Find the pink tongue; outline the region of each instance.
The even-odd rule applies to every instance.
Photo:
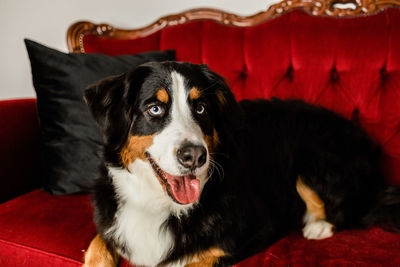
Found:
[[[193,202],[197,200],[199,196],[200,190],[200,181],[196,179],[194,175],[180,176],[174,176],[167,174],[165,176],[170,186],[171,192],[176,200],[181,204],[188,204]]]

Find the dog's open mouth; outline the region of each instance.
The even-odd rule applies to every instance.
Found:
[[[200,192],[200,182],[195,175],[176,176],[169,174],[161,169],[155,161],[148,152],[145,152],[147,158],[158,177],[161,185],[165,187],[170,197],[176,202],[180,204],[189,204],[194,202],[198,199]]]

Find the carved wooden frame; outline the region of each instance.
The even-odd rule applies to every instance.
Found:
[[[67,32],[67,44],[70,52],[85,53],[82,41],[85,34],[93,34],[107,38],[124,39],[133,39],[147,36],[166,27],[182,24],[196,20],[212,20],[222,24],[240,27],[247,27],[255,25],[288,12],[294,9],[301,9],[313,15],[318,16],[343,17],[370,15],[389,7],[400,7],[400,0],[285,0],[271,6],[266,10],[250,16],[241,16],[225,12],[217,9],[205,8],[194,9],[184,12],[163,17],[159,19],[155,22],[145,27],[136,29],[120,29],[107,24],[96,24],[86,21],[77,22],[70,26]],[[353,8],[339,8],[337,4],[350,4]]]

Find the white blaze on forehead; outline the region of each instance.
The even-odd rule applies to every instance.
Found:
[[[156,135],[153,140],[153,144],[148,150],[160,167],[165,171],[173,175],[180,175],[179,165],[176,158],[176,152],[185,140],[194,144],[206,146],[202,131],[200,127],[193,117],[189,101],[189,92],[185,85],[185,78],[180,74],[174,71],[170,73],[172,82],[170,88],[171,98],[172,98],[170,114],[170,123]],[[209,163],[207,156],[207,161],[205,165],[195,172],[206,174]]]
[[[172,81],[172,99],[173,97],[171,116],[171,126],[176,127],[182,130],[183,138],[187,138],[190,142],[200,143],[202,138],[202,133],[200,128],[198,124],[194,121],[188,100],[189,92],[185,87],[185,82],[183,76],[178,73],[174,71],[171,73]]]

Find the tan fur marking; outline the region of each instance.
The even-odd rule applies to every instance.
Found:
[[[313,215],[315,220],[325,220],[326,218],[325,212],[324,205],[323,201],[321,200],[315,192],[306,185],[304,183],[301,178],[302,177],[299,177],[296,183],[296,188],[298,193],[305,203],[306,204],[307,212]]]
[[[127,142],[120,152],[120,156],[121,160],[126,169],[130,163],[134,162],[137,158],[141,159],[145,159],[147,157],[144,153],[146,149],[147,148],[151,146],[153,142],[153,136],[151,135],[149,136],[130,136],[127,141]]]
[[[87,251],[84,256],[84,262],[83,267],[113,267],[117,266],[119,260],[119,256],[116,252],[112,252],[108,250],[104,241],[99,234],[91,241],[91,242]]]
[[[216,248],[212,247],[212,248],[195,255],[192,259],[191,263],[187,264],[186,267],[211,267],[218,263],[220,258],[226,255],[222,249]]]
[[[197,87],[193,87],[190,91],[189,96],[191,100],[195,100],[199,98],[200,96],[200,92]]]
[[[163,87],[162,89],[158,90],[156,94],[157,99],[161,102],[166,103],[168,103],[169,97],[168,93],[167,92]]]
[[[213,133],[213,135],[212,136],[208,135],[206,135],[205,134],[204,139],[207,145],[209,152],[211,152],[215,151],[217,147],[220,142],[218,134],[216,130],[214,128]]]
[[[215,128],[213,130],[213,142],[216,147],[218,144],[220,144],[220,141],[219,136]]]
[[[217,90],[216,95],[220,104],[220,106],[224,106],[226,102],[226,99],[222,91],[218,91]]]

